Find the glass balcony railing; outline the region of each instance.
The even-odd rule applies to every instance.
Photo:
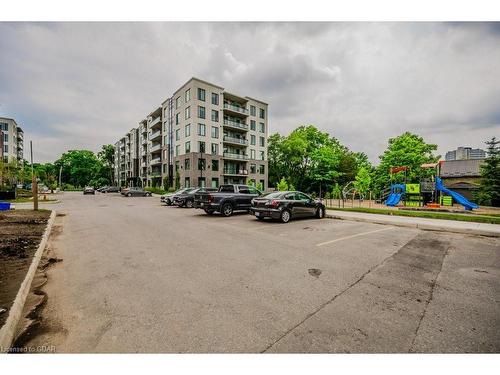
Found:
[[[152,159],[150,162],[150,165],[154,165],[162,163],[161,162],[161,158],[154,158],[156,159]]]
[[[231,127],[240,129],[244,130],[248,130],[248,125],[244,123],[241,123],[227,119],[224,119],[224,125],[231,126]]]
[[[244,107],[242,107],[234,105],[228,103],[224,103],[224,109],[227,109],[232,111],[235,112],[243,114],[248,114],[248,110]]]
[[[245,154],[232,153],[228,152],[224,152],[223,155],[226,158],[228,158],[242,160],[248,160],[248,156]]]
[[[228,168],[224,168],[223,173],[223,174],[236,175],[248,175],[248,170],[244,169]]]
[[[161,137],[161,130],[158,130],[158,131],[151,133],[150,137],[148,138],[151,140],[153,140],[159,137]]]
[[[161,144],[157,144],[153,146],[152,146],[150,150],[150,152],[154,152],[160,150],[161,148]]]
[[[228,136],[224,136],[223,139],[223,141],[230,143],[238,144],[243,145],[248,145],[248,140],[241,138],[234,137]]]

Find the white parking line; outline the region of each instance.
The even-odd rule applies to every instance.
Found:
[[[374,233],[389,230],[394,228],[392,227],[386,227],[384,228],[375,230],[361,233],[356,234],[344,237],[343,237],[328,241],[317,244],[316,245],[317,247],[325,245],[344,240],[360,236],[362,236]]]

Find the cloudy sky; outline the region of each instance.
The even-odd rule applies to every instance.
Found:
[[[287,134],[299,124],[313,124],[334,136],[353,150],[366,152],[374,163],[386,147],[388,138],[409,130],[420,134],[429,142],[437,143],[441,154],[458,146],[484,147],[483,142],[493,136],[500,137],[500,23],[132,23],[0,23],[0,116],[15,118],[25,131],[25,139],[34,141],[37,162],[52,161],[68,149],[86,148],[96,151],[104,143],[113,143],[193,75],[222,86],[232,92],[259,98],[269,103],[270,131]]]

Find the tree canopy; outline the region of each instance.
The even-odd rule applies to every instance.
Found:
[[[481,167],[481,174],[482,178],[479,190],[476,196],[480,204],[492,206],[500,206],[500,146],[499,148],[500,141],[494,137],[489,141],[485,142],[488,146],[488,154],[483,165]]]

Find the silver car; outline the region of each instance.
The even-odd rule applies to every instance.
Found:
[[[128,188],[124,193],[124,195],[122,191],[122,194],[126,197],[138,196],[151,197],[152,195],[152,193],[143,189],[144,188],[130,187],[132,188]]]

